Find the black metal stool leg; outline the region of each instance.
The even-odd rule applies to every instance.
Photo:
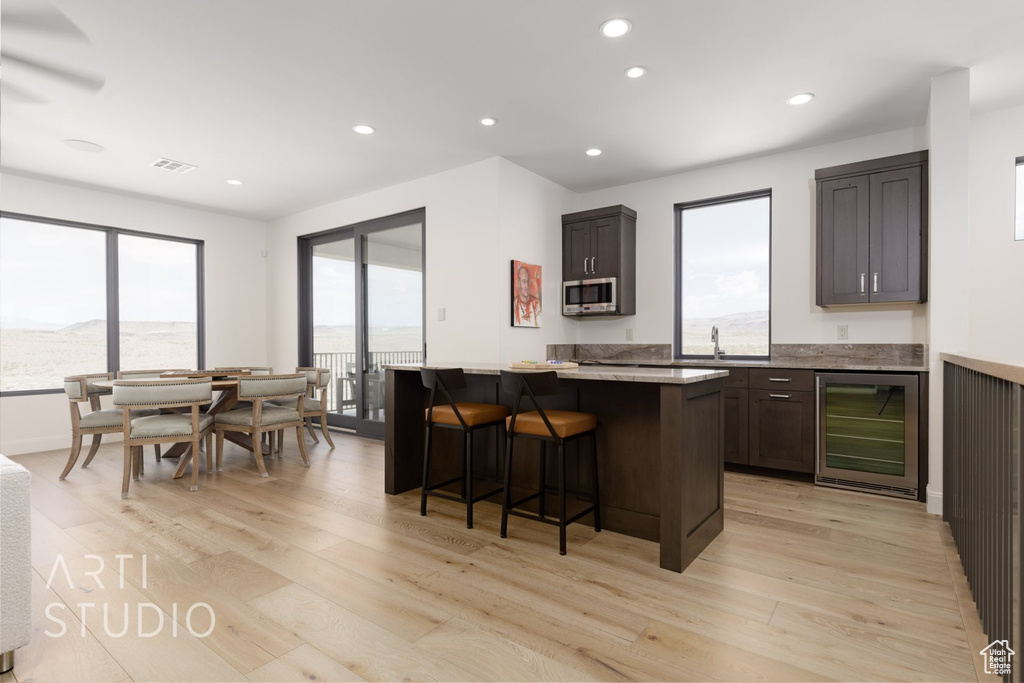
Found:
[[[513,448],[513,439],[511,434],[508,434],[506,438],[505,473],[505,484],[503,500],[500,533],[500,538],[507,538],[507,533],[508,513],[511,508],[512,498],[511,475]]]
[[[594,528],[597,533],[601,531],[600,505],[599,486],[598,464],[597,453],[597,438],[596,431],[591,434],[592,444],[593,466],[593,493],[594,515]]]
[[[542,517],[546,517],[545,511],[546,487],[546,459],[547,441],[541,441],[540,465],[539,476],[540,485],[539,514]]]
[[[467,528],[473,528],[473,447],[472,430],[464,432],[464,441],[463,448],[465,453],[464,466],[464,498],[466,499],[467,511]]]
[[[421,495],[421,508],[420,513],[422,517],[426,515],[428,481],[429,475],[431,455],[431,426],[428,422],[425,432],[425,447],[423,473]]]
[[[560,554],[565,556],[566,552],[566,487],[565,483],[566,475],[565,452],[564,444],[560,441],[557,445],[559,473],[559,532]]]

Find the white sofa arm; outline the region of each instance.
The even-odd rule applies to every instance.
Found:
[[[31,633],[31,580],[30,473],[22,466],[0,454],[0,609],[4,617],[0,620],[0,674],[13,668],[13,650],[28,644]]]

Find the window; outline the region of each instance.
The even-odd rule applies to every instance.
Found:
[[[203,356],[202,331],[202,242],[7,213],[0,215],[0,394],[60,391],[63,377],[73,374],[157,367],[202,367]]]
[[[1015,205],[1016,209],[1015,224],[1015,240],[1024,240],[1024,157],[1018,157],[1016,160],[1016,196]]]
[[[675,352],[678,358],[713,357],[712,328],[718,327],[720,351],[728,358],[768,357],[770,348],[770,300],[771,190],[753,192],[676,205],[676,271]]]

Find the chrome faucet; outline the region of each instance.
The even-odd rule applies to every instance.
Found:
[[[719,333],[718,326],[714,325],[712,328],[712,340],[714,344],[714,360],[721,360],[721,356],[725,354],[725,350],[719,347]]]

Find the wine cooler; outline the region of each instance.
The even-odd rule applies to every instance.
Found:
[[[817,457],[815,479],[816,484],[912,499],[918,499],[918,379],[916,375],[903,375],[848,373],[816,373],[818,420]]]

